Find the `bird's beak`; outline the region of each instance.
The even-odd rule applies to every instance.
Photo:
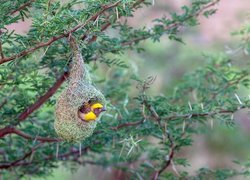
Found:
[[[101,110],[101,112],[106,111],[106,108],[103,107]]]

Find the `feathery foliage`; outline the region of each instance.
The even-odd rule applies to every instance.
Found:
[[[110,167],[124,171],[132,179],[186,178],[195,179],[220,179],[240,175],[249,176],[249,162],[237,162],[242,169],[211,169],[203,167],[193,176],[184,168],[190,165],[186,157],[180,158],[177,153],[184,148],[193,145],[193,135],[202,133],[201,127],[212,119],[233,126],[234,122],[232,116],[237,110],[248,108],[250,104],[249,97],[239,97],[238,92],[239,86],[249,88],[250,84],[249,73],[249,66],[243,69],[236,64],[230,54],[210,55],[203,55],[207,63],[196,70],[185,75],[176,87],[172,87],[172,94],[164,93],[154,96],[148,94],[148,89],[154,87],[154,77],[141,77],[132,72],[130,65],[120,57],[129,51],[144,52],[139,43],[150,38],[153,42],[160,41],[162,36],[169,37],[169,44],[173,41],[184,43],[179,33],[180,27],[192,27],[199,24],[197,17],[202,16],[208,17],[217,12],[213,7],[218,1],[202,0],[190,1],[190,6],[184,6],[181,13],[169,12],[169,17],[163,17],[153,20],[153,26],[149,29],[145,27],[135,28],[128,25],[127,21],[119,19],[133,17],[134,12],[140,8],[150,8],[153,1],[133,0],[108,1],[104,0],[70,0],[66,1],[54,0],[18,0],[14,1],[2,0],[0,6],[0,121],[0,162],[1,176],[5,179],[15,176],[19,178],[27,175],[44,177],[50,174],[57,166],[59,161],[63,162],[73,170],[79,165],[92,164],[104,167]],[[94,134],[79,145],[63,142],[58,138],[53,127],[54,119],[54,110],[56,99],[65,87],[63,83],[68,78],[72,55],[71,50],[67,40],[69,36],[74,36],[80,47],[85,64],[89,64],[92,78],[108,100],[107,113],[103,115],[101,122],[97,124]],[[20,35],[13,31],[8,30],[7,26],[26,19],[30,19],[32,24],[28,32]],[[239,46],[247,55],[250,50],[249,37]],[[235,34],[241,36],[249,36],[249,24]],[[100,76],[100,66],[106,71],[113,70],[105,77]],[[112,30],[115,35],[109,33],[106,29]],[[181,167],[177,172],[176,166]]]

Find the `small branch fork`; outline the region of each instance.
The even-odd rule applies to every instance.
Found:
[[[161,170],[157,170],[151,175],[151,179],[153,180],[157,180],[159,176],[171,163],[173,158],[174,158],[175,150],[176,146],[175,146],[173,141],[171,137],[171,135],[168,131],[166,126],[164,127],[162,127],[161,123],[162,119],[158,114],[152,105],[150,105],[144,98],[143,102],[149,111],[152,117],[157,123],[162,132],[163,136],[163,142],[167,138],[170,144],[170,151],[167,157],[166,156],[166,160],[163,165],[160,169]]]
[[[151,177],[152,180],[156,180],[158,179],[160,174],[168,168],[172,161],[173,160],[175,151],[174,152],[176,145],[175,147],[173,143],[171,143],[170,150],[169,155],[168,153],[168,158],[163,165],[160,170],[154,172],[152,176]]]

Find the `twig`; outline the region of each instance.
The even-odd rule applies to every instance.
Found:
[[[114,127],[109,128],[116,131],[122,128],[132,126],[136,126],[143,123],[145,121],[144,117],[143,119],[135,122],[127,123],[122,124],[115,127]]]
[[[18,8],[9,13],[11,15],[15,14],[16,12],[20,11],[29,6],[34,2],[36,1],[34,0],[32,0],[30,1],[26,3],[25,3]]]
[[[30,54],[40,48],[45,47],[50,45],[56,41],[65,37],[67,37],[74,32],[81,28],[83,28],[90,22],[94,20],[100,15],[104,12],[109,9],[117,6],[120,2],[121,1],[116,1],[118,2],[109,5],[103,6],[103,8],[88,19],[87,19],[85,23],[81,24],[80,24],[76,26],[70,30],[58,36],[55,36],[51,38],[46,42],[42,42],[37,44],[33,47],[27,50],[25,50],[17,54],[10,57],[6,57],[2,59],[0,59],[0,64],[1,64],[14,60],[14,59],[22,57]]]
[[[152,117],[153,117],[158,124],[158,125],[162,132],[163,136],[163,142],[167,138],[170,144],[170,151],[165,162],[161,168],[160,170],[154,172],[153,179],[153,180],[157,180],[159,175],[171,164],[172,160],[174,157],[174,151],[176,147],[174,144],[173,139],[172,141],[171,135],[163,126],[162,128],[161,121],[162,119],[158,114],[152,105],[150,105],[144,98],[144,100],[143,102],[150,112]]]
[[[174,115],[166,117],[164,117],[161,119],[166,121],[182,118],[187,118],[191,116],[192,118],[196,117],[200,117],[211,116],[218,114],[224,114],[233,113],[239,109],[230,110],[222,109],[221,110],[209,112],[203,113],[198,113],[188,114],[178,115]],[[243,106],[242,106],[240,109],[247,108]]]
[[[171,163],[173,158],[174,158],[174,154],[175,146],[171,146],[170,151],[168,155],[168,161],[167,159],[163,165],[160,170],[154,172],[152,178],[153,180],[157,180],[160,175],[164,170],[168,168],[168,167]]]
[[[211,97],[209,102],[208,103],[211,101],[213,101],[216,97],[216,96],[226,89],[230,87],[231,86],[236,85],[241,81],[248,76],[248,74],[244,74],[242,75],[237,79],[235,81],[231,81],[226,84],[225,87],[222,88],[218,91],[212,94],[212,97]]]

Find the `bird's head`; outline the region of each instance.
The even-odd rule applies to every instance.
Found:
[[[105,108],[102,104],[98,103],[94,103],[91,105],[91,109],[97,117],[101,114],[99,113],[103,113],[102,112],[107,110]]]

